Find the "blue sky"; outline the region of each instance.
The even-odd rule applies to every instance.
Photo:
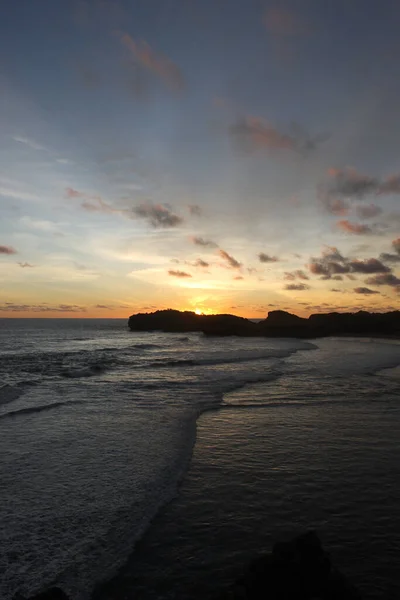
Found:
[[[324,3],[314,0],[284,2],[224,0],[92,0],[83,1],[20,0],[0,8],[0,113],[0,316],[125,316],[135,311],[169,307],[260,316],[277,307],[303,314],[331,310],[388,310],[399,306],[400,274],[400,212],[399,117],[400,83],[398,75],[400,8],[396,1],[353,0]]]

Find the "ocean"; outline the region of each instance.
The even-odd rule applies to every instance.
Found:
[[[11,600],[16,591],[28,595],[55,584],[63,588],[73,600],[138,598],[158,599],[211,598],[239,572],[245,562],[280,538],[316,528],[337,565],[359,586],[366,598],[400,598],[400,505],[400,341],[332,337],[316,340],[241,338],[207,338],[200,334],[132,333],[123,319],[0,319],[0,599]]]

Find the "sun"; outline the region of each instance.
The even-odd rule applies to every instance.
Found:
[[[195,314],[197,315],[201,315],[204,313],[200,310],[202,309],[196,308],[195,310]]]

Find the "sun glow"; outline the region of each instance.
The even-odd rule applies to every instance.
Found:
[[[195,314],[198,315],[202,315],[203,313],[203,311],[201,309],[197,308],[195,310]]]

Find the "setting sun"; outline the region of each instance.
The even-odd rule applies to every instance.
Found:
[[[195,309],[195,314],[198,315],[199,315],[203,314],[202,310],[198,308]]]

